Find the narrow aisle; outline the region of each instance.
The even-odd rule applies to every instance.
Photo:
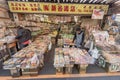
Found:
[[[50,51],[47,53],[45,53],[44,58],[44,65],[42,69],[41,69],[39,73],[40,75],[44,75],[47,74],[52,75],[56,73],[55,71],[56,71],[53,65],[54,61],[54,57],[55,45],[53,45],[51,51]]]

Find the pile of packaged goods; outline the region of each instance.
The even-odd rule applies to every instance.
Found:
[[[55,67],[65,67],[66,64],[92,64],[92,62],[93,58],[89,55],[87,51],[83,49],[73,48],[56,48],[55,51],[54,66]]]
[[[103,43],[101,44],[100,42],[99,46],[97,43],[97,47],[102,50],[105,51],[117,51],[117,49],[115,45],[112,45],[107,43]]]
[[[7,36],[5,37],[1,39],[0,38],[0,42],[9,43],[11,43],[15,41],[15,36]]]
[[[70,34],[61,34],[61,39],[59,39],[58,43],[59,45],[64,44],[62,45],[66,44],[65,45],[67,44],[68,45],[72,44],[73,39],[74,35]]]
[[[96,46],[102,50],[107,51],[119,51],[118,45],[119,46],[116,42],[114,37],[113,36],[108,34],[108,32],[104,31],[96,31],[98,32],[93,32],[93,34]]]
[[[56,37],[58,33],[57,31],[53,31],[53,32],[49,34],[49,36],[54,37]]]
[[[35,42],[37,42],[37,40],[39,44],[39,40],[41,42],[43,42],[49,44],[51,41],[51,36],[46,35],[42,35],[42,36],[37,37]]]
[[[101,53],[100,57],[98,59],[98,65],[102,67],[108,71],[109,72],[115,72],[120,71],[120,53],[119,55],[120,51],[119,45],[120,46],[115,40],[115,37],[113,35],[109,35],[106,31],[100,31],[96,33],[95,31],[93,35],[94,37],[95,43],[98,50],[101,50],[99,52]]]
[[[47,34],[51,36],[52,37],[53,35],[53,37],[57,35],[57,29],[56,25],[53,29],[52,26],[54,25],[47,24],[45,23],[40,26],[41,30],[40,28],[41,34]]]
[[[62,47],[64,43],[63,44],[63,39],[58,39],[58,41],[57,45],[60,47]]]
[[[66,25],[62,25],[61,27],[61,31],[60,32],[64,34],[65,33],[72,33],[72,27],[70,27]]]
[[[2,68],[6,69],[10,69],[15,67],[24,68],[31,68],[36,67],[34,68],[39,67],[40,67],[41,63],[42,65],[44,61],[43,62],[44,58],[44,55],[43,55],[46,51],[48,49],[49,43],[51,41],[47,41],[51,39],[50,38],[46,36],[47,37],[43,36],[44,39],[43,40],[40,38],[35,41],[32,43],[27,47],[21,50],[12,56],[12,58],[4,62],[4,65],[3,63],[4,67]]]
[[[112,63],[120,63],[120,54],[118,52],[118,54],[111,52],[113,53],[109,52],[103,51],[102,55],[106,58],[107,62]]]
[[[98,65],[103,68],[108,72],[116,72],[120,71],[120,56],[119,52],[115,52],[114,50],[114,52],[108,51],[102,51],[102,55],[98,58]]]
[[[92,33],[94,37],[95,42],[98,43],[104,42],[108,41],[109,35],[107,31],[94,31],[96,32],[92,32]]]
[[[15,27],[16,26],[15,22],[11,21],[5,21],[4,24],[9,27]]]

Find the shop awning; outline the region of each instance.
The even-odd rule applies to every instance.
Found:
[[[112,4],[118,1],[120,1],[120,0],[6,0],[9,1],[17,1],[30,2],[47,2],[60,3],[74,3],[87,4]]]

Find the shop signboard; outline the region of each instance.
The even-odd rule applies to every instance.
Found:
[[[110,6],[106,5],[102,5],[88,4],[70,4],[54,3],[49,3],[33,2],[22,2],[12,1],[8,1],[10,11],[12,12],[27,13],[39,13],[54,14],[92,14],[94,9],[102,9],[105,13],[106,14],[107,14],[108,8]]]
[[[92,19],[103,19],[104,15],[104,10],[100,9],[95,9],[93,10]]]

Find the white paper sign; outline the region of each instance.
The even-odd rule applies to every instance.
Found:
[[[95,9],[93,10],[92,19],[103,19],[104,13],[104,11],[100,9]]]

